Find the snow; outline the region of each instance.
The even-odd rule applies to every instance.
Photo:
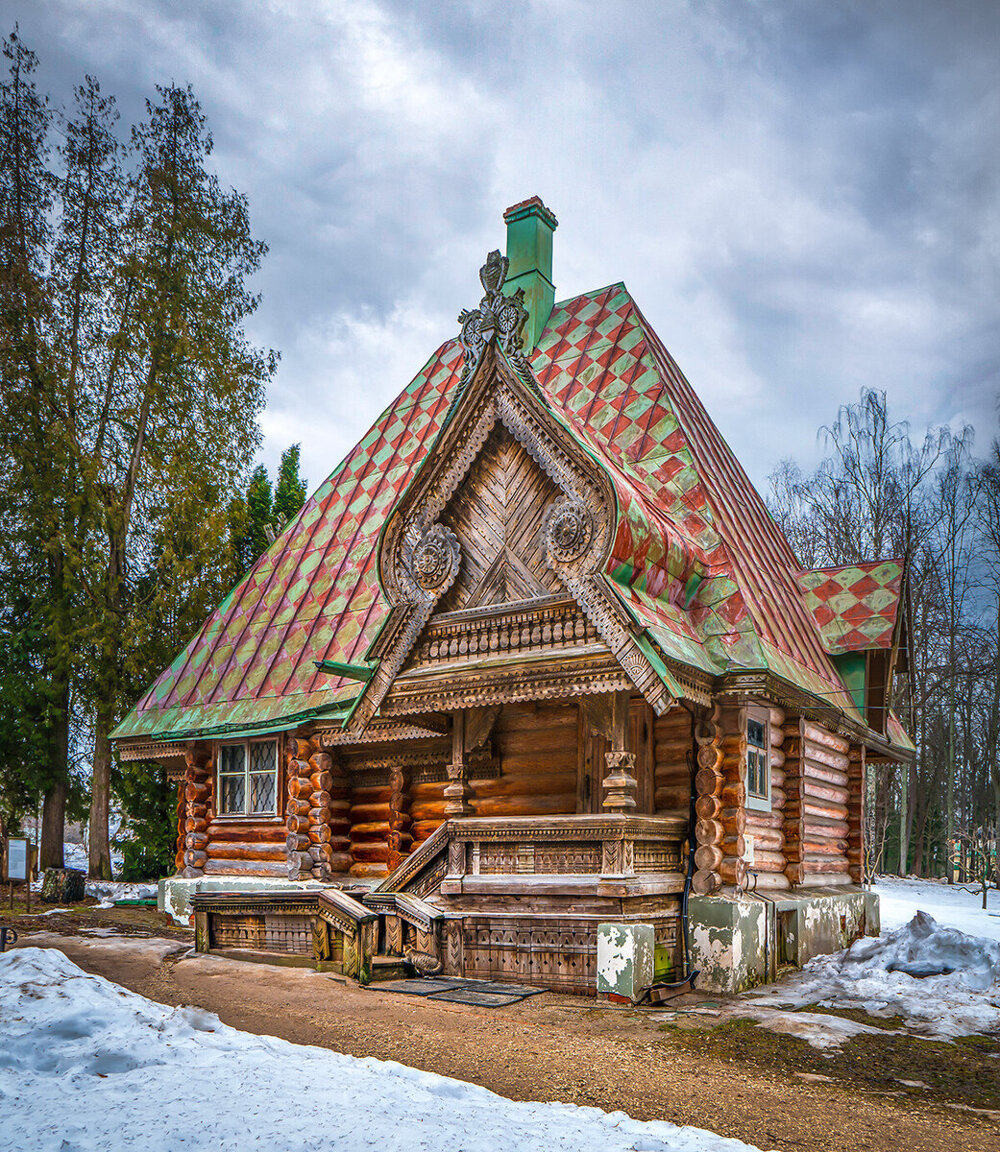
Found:
[[[153,883],[129,883],[117,881],[106,881],[88,880],[86,884],[86,895],[99,900],[98,907],[104,909],[113,907],[116,900],[127,900],[155,899],[157,895],[157,885]]]
[[[945,1039],[1000,1030],[1000,942],[940,925],[927,912],[917,911],[909,922],[876,938],[864,937],[842,952],[813,958],[797,973],[747,999],[745,1014],[757,1017],[762,1026],[778,1031],[795,1031],[816,1047],[829,1047],[860,1031],[871,1030],[866,1026],[846,1028],[838,1039],[827,1018],[798,1011],[807,1006],[861,1009],[874,1018],[901,1016],[906,1031],[912,1035]],[[786,1013],[775,1019],[773,1009],[787,1007],[799,1016],[794,1029]]]
[[[882,929],[896,929],[909,922],[918,910],[927,911],[940,925],[960,930],[969,934],[1000,942],[1000,891],[993,889],[988,891],[988,910],[981,909],[981,895],[941,881],[910,878],[879,877],[874,887],[879,896]]]
[[[696,1128],[633,1120],[624,1114],[555,1103],[515,1103],[477,1086],[392,1063],[360,1058],[237,1031],[202,1009],[161,1005],[83,971],[58,950],[27,947],[0,955],[0,1107],[5,1145],[31,1152],[108,1152],[122,1148],[142,1148],[146,1152],[265,1149],[281,1152],[377,1149],[381,1152],[437,1152],[442,1146],[460,1152],[575,1152],[584,1147],[607,1152],[756,1152],[752,1146]]]

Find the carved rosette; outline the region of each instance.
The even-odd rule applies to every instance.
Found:
[[[439,523],[433,525],[423,533],[412,549],[408,565],[411,576],[418,588],[427,596],[436,600],[450,588],[459,571],[461,557],[459,544],[454,532]]]
[[[574,497],[563,496],[548,506],[543,519],[543,534],[548,560],[554,566],[572,565],[583,558],[592,543],[595,533],[594,518],[589,508],[580,500]]]

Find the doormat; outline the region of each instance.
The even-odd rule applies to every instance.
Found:
[[[420,978],[376,983],[370,986],[373,990],[386,991],[419,996],[430,1000],[489,1007],[506,1006],[546,990],[541,988],[518,984],[507,984],[477,979],[441,977],[437,978]]]

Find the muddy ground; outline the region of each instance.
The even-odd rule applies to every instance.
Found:
[[[545,993],[504,1008],[490,1009],[435,1002],[363,987],[328,974],[188,954],[193,935],[150,909],[74,906],[69,912],[37,918],[14,914],[0,904],[0,923],[17,925],[22,945],[56,946],[81,966],[162,1003],[199,1005],[234,1027],[356,1055],[392,1060],[473,1082],[517,1100],[555,1100],[703,1127],[766,1149],[855,1150],[1000,1152],[1000,1037],[976,1037],[948,1045],[899,1034],[898,1021],[878,1021],[885,1034],[859,1036],[826,1055],[797,1037],[772,1034],[750,1021],[726,1019],[724,997],[688,996],[665,1008],[632,1010],[597,1006],[593,1000]]]

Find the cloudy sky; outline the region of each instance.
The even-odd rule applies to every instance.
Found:
[[[86,72],[117,96],[125,123],[138,116],[155,83],[191,83],[214,131],[218,175],[249,197],[255,233],[271,247],[257,286],[264,296],[250,334],[282,355],[263,419],[265,463],[273,466],[285,445],[302,441],[304,473],[313,487],[328,473],[441,341],[457,333],[457,312],[479,301],[478,270],[489,248],[502,247],[504,207],[538,193],[560,218],[554,246],[557,299],[624,279],[759,486],[782,456],[813,464],[822,450],[815,431],[866,386],[886,389],[893,414],[921,432],[929,423],[974,424],[980,452],[996,434],[1000,368],[1000,5],[988,0],[669,0],[400,2],[369,0],[4,0],[3,14],[41,58],[41,84],[62,104]]]

